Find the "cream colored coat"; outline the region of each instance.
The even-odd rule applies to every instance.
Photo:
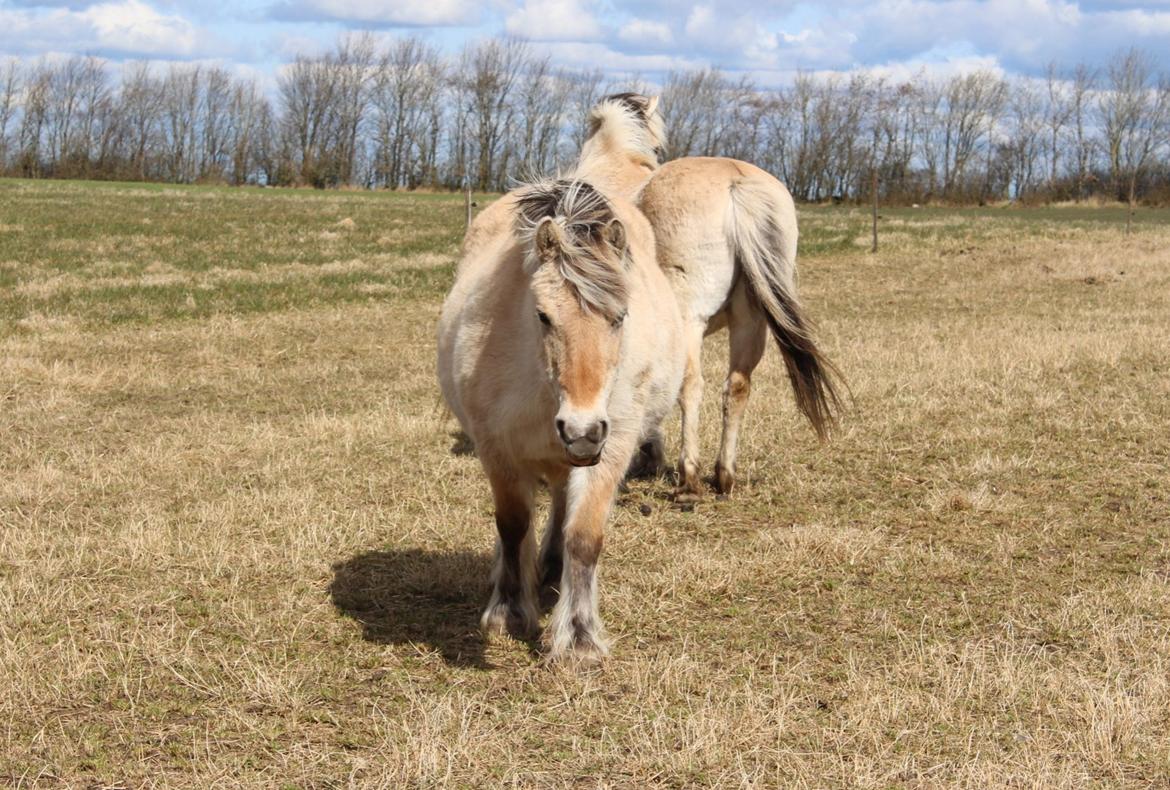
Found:
[[[493,490],[499,536],[492,597],[481,621],[486,629],[530,633],[537,624],[536,594],[539,576],[560,591],[547,636],[552,656],[595,660],[608,651],[598,609],[596,571],[605,523],[619,484],[642,437],[655,431],[675,402],[683,374],[682,320],[665,276],[657,264],[653,232],[634,204],[617,195],[606,195],[614,215],[624,229],[626,310],[615,360],[591,404],[568,402],[573,393],[549,371],[547,342],[538,319],[538,298],[547,303],[556,296],[537,291],[529,263],[534,253],[520,242],[515,227],[517,195],[511,194],[483,213],[467,237],[454,286],[443,304],[438,329],[438,374],[444,398],[473,443]],[[595,466],[575,466],[567,455],[561,424],[567,409],[586,409],[606,422],[608,435]],[[543,480],[550,488],[552,505],[538,561],[532,524],[533,492]],[[567,332],[573,319],[581,322],[582,331],[610,332],[608,323],[597,329],[597,316],[574,315],[574,304],[561,301]],[[595,350],[588,341],[575,355],[589,357]],[[540,279],[547,287],[548,271]]]

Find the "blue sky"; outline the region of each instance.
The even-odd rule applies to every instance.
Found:
[[[23,57],[75,53],[98,54],[116,61],[133,59],[217,61],[266,78],[296,53],[326,49],[343,30],[368,29],[382,35],[419,34],[453,53],[466,41],[505,33],[528,38],[562,65],[573,68],[600,68],[617,78],[637,74],[653,83],[668,69],[715,65],[733,73],[747,73],[762,85],[785,84],[796,70],[841,71],[862,67],[896,76],[922,69],[945,72],[985,67],[1008,73],[1041,73],[1048,62],[1101,64],[1115,49],[1137,45],[1152,52],[1162,68],[1170,68],[1170,0],[844,0],[830,4],[736,0],[639,0],[627,4],[595,0],[80,0],[0,0],[0,56]]]

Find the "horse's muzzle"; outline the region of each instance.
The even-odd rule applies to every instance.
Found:
[[[608,435],[609,425],[607,420],[592,420],[580,422],[558,418],[556,422],[557,431],[565,449],[568,460],[573,466],[584,467],[596,465],[600,460],[603,448]]]

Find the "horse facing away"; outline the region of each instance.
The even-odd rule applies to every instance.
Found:
[[[631,93],[621,93],[607,97],[591,108],[587,120],[587,137],[570,178],[586,181],[606,194],[622,196],[633,203],[642,187],[658,167],[665,143],[665,133],[662,118],[657,112],[658,100]],[[516,202],[523,189],[513,189],[476,215],[465,235],[461,250],[461,258],[465,259],[470,251],[506,233],[516,212]]]
[[[724,385],[722,441],[714,470],[717,490],[729,494],[734,486],[739,431],[750,393],[752,373],[762,358],[769,329],[783,357],[798,407],[821,438],[825,438],[841,405],[835,382],[840,376],[816,345],[809,321],[798,299],[795,278],[797,227],[794,201],[782,183],[755,165],[728,158],[689,157],[667,163],[624,194],[637,202],[654,229],[659,263],[670,279],[684,317],[687,366],[679,401],[682,413],[682,444],[678,466],[677,501],[693,500],[700,496],[698,419],[702,393],[701,346],[705,336],[726,327],[729,331],[729,371]],[[664,138],[656,100],[623,95],[617,102],[649,108],[644,134]],[[635,135],[623,155],[617,141],[637,114],[628,112],[626,121],[613,127],[606,150],[620,163],[642,148]],[[646,447],[648,456],[661,458],[662,448]],[[588,159],[589,141],[581,154],[583,165]],[[614,104],[613,98],[606,98],[597,107]],[[596,116],[608,121],[612,113]]]
[[[498,538],[491,599],[480,621],[486,630],[531,636],[538,624],[537,587],[540,580],[560,588],[546,637],[552,658],[600,659],[608,650],[598,609],[596,575],[605,525],[617,488],[642,437],[653,433],[671,408],[681,383],[685,361],[681,317],[666,280],[656,263],[653,232],[635,206],[618,196],[607,196],[587,182],[562,179],[515,189],[508,201],[509,224],[496,221],[465,248],[454,286],[443,304],[438,331],[438,369],[443,396],[473,442],[492,489]],[[542,480],[550,487],[551,508],[538,559],[532,522],[534,494]]]

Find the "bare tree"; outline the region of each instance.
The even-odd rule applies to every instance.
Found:
[[[436,51],[431,50],[419,71],[419,89],[416,102],[419,113],[411,129],[411,135],[416,151],[416,162],[408,185],[414,187],[424,184],[436,187],[439,183],[439,153],[443,130],[445,109],[446,87],[448,80],[447,68]]]
[[[885,140],[885,150],[882,157],[883,180],[887,195],[896,195],[905,200],[913,191],[917,199],[921,199],[919,186],[911,184],[912,175],[923,124],[918,112],[919,102],[916,85],[908,81],[883,93],[881,97],[882,105],[881,114],[885,120],[882,127]]]
[[[53,69],[43,61],[30,69],[26,82],[18,146],[19,150],[18,172],[23,176],[34,177],[42,176],[42,142],[50,110],[50,94],[52,89]]]
[[[565,77],[570,83],[567,106],[571,121],[571,131],[572,157],[583,146],[588,133],[588,112],[602,96],[603,73],[598,69],[594,69],[587,72],[576,74],[566,74]]]
[[[18,96],[21,86],[21,72],[18,61],[14,59],[9,59],[0,70],[0,171],[7,164],[9,152],[9,139],[8,134],[9,126],[17,112]]]
[[[123,71],[120,99],[120,114],[127,129],[128,155],[132,163],[134,177],[144,181],[148,178],[147,159],[155,150],[158,144],[157,138],[160,131],[160,116],[163,103],[163,85],[152,75],[150,64],[145,62],[126,64]]]
[[[358,138],[368,102],[368,85],[372,74],[375,57],[375,45],[373,37],[367,33],[347,35],[341,39],[330,62],[334,72],[334,113],[335,133],[333,158],[336,164],[336,181],[342,184],[352,184],[354,179],[358,149]]]
[[[248,183],[256,167],[258,140],[266,131],[264,122],[268,115],[268,104],[255,83],[250,81],[239,83],[233,86],[227,112],[224,149],[230,159],[231,181],[237,185]]]
[[[990,133],[1001,111],[1006,92],[1004,83],[995,75],[984,71],[954,77],[946,85],[946,110],[943,118],[944,154],[943,189],[945,194],[952,197],[963,187],[968,168],[978,153],[981,143],[985,144],[990,159]]]
[[[47,67],[49,76],[46,116],[49,160],[62,175],[87,175],[96,122],[104,103],[108,98],[107,76],[104,63],[97,58],[74,56],[53,67]]]
[[[754,91],[747,79],[732,83],[717,69],[705,69],[697,72],[671,72],[667,77],[662,93],[663,118],[669,131],[668,154],[670,158],[699,155],[712,156],[725,148],[728,133],[735,125],[740,103]]]
[[[1047,67],[1045,84],[1046,92],[1045,120],[1046,134],[1044,143],[1048,169],[1047,173],[1048,191],[1050,197],[1056,193],[1059,174],[1059,165],[1067,127],[1073,118],[1075,110],[1073,85],[1061,76],[1056,64],[1052,63]]]
[[[202,71],[199,66],[172,65],[164,78],[162,96],[163,144],[163,155],[170,180],[180,183],[189,183],[195,179],[196,171],[200,88]]]
[[[925,175],[927,180],[925,193],[929,197],[938,197],[942,195],[944,188],[943,174],[949,157],[949,148],[944,130],[944,119],[946,115],[946,92],[943,83],[924,78],[920,86],[913,96],[916,100],[916,116],[921,119],[923,133],[919,139],[920,153],[925,169]]]
[[[571,82],[560,72],[553,72],[548,57],[531,61],[519,93],[519,99],[523,121],[517,142],[521,155],[521,174],[525,177],[537,177],[552,172],[558,163],[559,142],[566,120],[564,116],[565,108],[569,101]]]
[[[894,86],[862,73],[799,74],[788,88],[767,91],[713,69],[670,73],[661,90],[636,78],[606,85],[601,71],[567,73],[517,40],[489,40],[468,46],[453,60],[416,38],[391,39],[384,47],[369,35],[349,34],[325,55],[299,58],[279,71],[272,105],[252,83],[217,67],[175,63],[159,71],[145,63],[127,63],[114,81],[106,62],[92,57],[0,63],[0,171],[30,176],[96,176],[188,182],[203,179],[248,183],[414,188],[422,184],[502,190],[517,176],[549,172],[573,159],[585,139],[588,109],[605,93],[626,90],[661,93],[673,155],[724,155],[751,161],[779,175],[799,200],[975,200],[997,195],[1028,199],[1111,192],[1134,203],[1170,191],[1170,107],[1166,79],[1156,79],[1152,57],[1136,51],[1118,54],[1100,81],[1085,65],[1064,73],[1053,64],[1041,78],[1004,80],[986,70],[933,81],[922,72]]]
[[[1038,85],[1027,79],[1018,79],[1011,86],[1008,104],[1008,137],[1007,145],[1010,171],[1008,188],[1012,196],[1018,199],[1026,199],[1036,184],[1036,167],[1039,161],[1045,127],[1046,113],[1043,96]]]
[[[442,73],[439,54],[432,46],[415,37],[398,39],[384,52],[375,68],[371,94],[375,118],[373,135],[374,155],[373,183],[392,188],[406,186],[411,179],[415,155],[433,165],[433,150],[438,144],[430,135],[435,122],[434,111]]]
[[[1147,171],[1155,154],[1170,138],[1170,83],[1164,76],[1160,82],[1155,82],[1152,58],[1138,49],[1116,54],[1107,68],[1109,90],[1099,99],[1100,121],[1108,158],[1111,185],[1116,195],[1124,193],[1132,212],[1139,182]]]
[[[278,76],[278,87],[287,153],[293,173],[288,174],[294,182],[302,184],[324,185],[328,177],[327,152],[330,132],[329,125],[334,113],[334,98],[336,93],[335,72],[327,59],[299,57]]]
[[[1094,145],[1088,126],[1091,109],[1089,99],[1096,86],[1096,76],[1094,72],[1083,65],[1078,65],[1074,71],[1071,89],[1072,120],[1074,124],[1075,138],[1075,148],[1073,152],[1076,159],[1076,200],[1083,200],[1089,175]]]
[[[474,147],[474,185],[481,190],[504,188],[514,150],[505,143],[517,111],[513,102],[517,85],[529,63],[529,50],[526,43],[515,39],[491,40],[466,48],[462,54],[458,94],[465,107],[468,140]]]

